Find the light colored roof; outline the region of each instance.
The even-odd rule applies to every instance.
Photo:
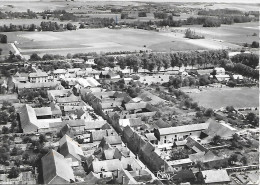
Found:
[[[75,181],[75,179],[72,168],[71,167],[61,154],[60,154],[54,150],[51,150],[50,152],[43,157],[42,156],[41,162],[42,160],[43,175],[43,179],[45,184],[48,184],[57,176],[63,179],[68,182],[72,181],[71,180]]]
[[[96,161],[94,161],[92,162],[93,170],[94,173],[98,173],[104,171],[116,171],[118,169],[122,169],[122,167],[121,163],[119,159],[112,159],[112,160]]]
[[[243,76],[241,75],[233,75],[233,78],[236,79],[243,79]]]
[[[209,124],[210,123],[202,123],[200,124],[185,125],[183,126],[171,127],[158,129],[160,133],[161,137],[163,135],[168,135],[178,133],[188,132],[204,130],[208,128]]]
[[[111,135],[109,136],[105,136],[104,139],[108,144],[112,145],[121,144],[122,142],[121,137],[117,135],[115,136]]]
[[[95,141],[100,141],[104,138],[103,137],[107,135],[107,134],[106,130],[95,130],[97,131],[92,131],[91,136],[92,136],[92,140]]]
[[[192,161],[188,158],[184,159],[182,159],[170,161],[168,161],[169,165],[173,166],[178,165],[192,163]]]
[[[49,94],[55,97],[58,96],[63,96],[68,94],[69,92],[72,93],[71,89],[63,89],[61,90],[47,90],[47,94]]]
[[[51,107],[42,107],[38,108],[34,108],[34,109],[36,116],[45,116],[52,115],[52,112]]]
[[[84,156],[83,152],[79,144],[67,135],[65,134],[61,139],[59,142],[60,146],[60,153],[66,157],[70,155],[71,155],[77,159],[77,160],[81,160],[81,156]]]
[[[138,103],[129,103],[125,104],[126,111],[127,110],[131,110],[142,109],[147,107],[147,103],[145,102],[142,102]]]
[[[154,136],[154,133],[148,133],[144,135],[146,136],[146,137],[149,141],[153,141],[158,139]]]
[[[48,75],[46,72],[38,71],[35,73],[29,73],[29,77],[31,78],[34,77],[47,77]]]
[[[85,129],[87,130],[98,129],[103,127],[107,122],[106,120],[100,120],[98,121],[89,121],[85,123]]]
[[[66,69],[57,69],[52,72],[55,74],[65,74],[67,72]]]
[[[214,183],[229,182],[231,181],[229,176],[226,170],[204,170],[206,171],[201,171],[202,174],[204,178],[204,182],[207,183]]]

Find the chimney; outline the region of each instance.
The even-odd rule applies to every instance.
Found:
[[[122,176],[122,184],[125,184],[125,176]]]
[[[119,169],[117,169],[116,172],[116,178],[118,178],[119,174]]]

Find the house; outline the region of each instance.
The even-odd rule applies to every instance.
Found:
[[[62,106],[71,105],[78,106],[82,100],[81,101],[81,97],[76,96],[72,94],[70,96],[61,98],[56,98],[56,103],[58,106]]]
[[[94,65],[96,65],[94,61],[94,57],[89,56],[86,61],[85,64],[89,65],[90,67]]]
[[[213,73],[214,71],[216,75],[225,75],[225,69],[221,67],[216,67],[213,69]]]
[[[181,181],[181,183],[189,182],[192,183],[196,180],[196,178],[193,172],[191,171],[193,170],[184,169],[186,170],[181,170],[176,172],[174,176],[172,178],[173,181],[179,181],[177,182]]]
[[[183,140],[189,136],[199,137],[202,131],[207,129],[209,124],[210,123],[203,123],[199,124],[196,124],[188,125],[173,127],[163,128],[155,129],[154,132],[157,139],[159,140],[159,144],[172,143],[173,143],[176,141]]]
[[[109,129],[105,130],[96,130],[91,132],[90,140],[91,142],[100,141],[104,138],[103,137],[114,135],[118,135],[117,134],[113,129]],[[115,139],[119,139],[117,138],[112,138]]]
[[[119,170],[117,174],[115,179],[114,184],[142,184],[138,182],[134,179],[134,178],[130,173],[129,171],[122,169],[120,170]]]
[[[67,135],[66,134],[60,139],[59,143],[60,153],[66,158],[71,158],[74,163],[76,161],[81,162],[81,160],[84,155],[82,150],[79,144]]]
[[[109,69],[108,71],[102,71],[99,76],[100,79],[120,79],[120,75],[119,75],[115,73]]]
[[[118,145],[118,147],[122,146],[122,141],[120,136],[116,135],[112,135],[108,136],[102,137],[104,138],[100,141],[102,142],[100,143],[105,142],[109,144],[113,147],[117,147]]]
[[[229,81],[230,77],[229,75],[221,74],[217,74],[219,75],[215,75],[215,78],[220,82],[225,81],[225,82]]]
[[[156,112],[158,111],[155,107],[148,103],[144,102],[139,102],[141,103],[128,103],[124,105],[126,111],[127,111],[131,114],[143,113],[150,112]]]
[[[43,176],[43,180],[45,184],[67,184],[73,182],[75,182],[75,179],[72,168],[71,167],[65,158],[60,154],[54,150],[52,150],[44,156],[41,160],[42,164]]]
[[[65,69],[57,69],[52,72],[53,74],[54,79],[59,79],[67,73],[67,70]]]
[[[56,87],[60,85],[60,82],[42,82],[40,83],[18,83],[17,82],[16,87],[18,94],[24,90],[29,89],[34,90],[43,89],[47,90],[51,89],[55,89]]]
[[[207,184],[227,184],[231,182],[231,180],[226,170],[224,169],[221,169],[217,170],[207,170],[199,172],[198,171],[197,177],[202,183]]]
[[[233,77],[235,80],[242,81],[243,80],[243,76],[241,75],[233,75]]]
[[[146,133],[145,136],[147,138],[150,143],[157,145],[158,144],[158,140],[157,139],[154,135],[154,133]]]
[[[41,83],[48,82],[48,74],[45,72],[43,72],[39,70],[37,72],[33,73],[29,73],[29,74],[28,78],[29,82],[34,83]]]
[[[196,163],[198,161],[199,161],[207,165],[211,168],[216,168],[216,167],[220,168],[221,167],[227,163],[227,158],[226,158],[222,156],[221,157],[216,155],[211,151],[206,151],[208,152],[199,152],[194,154],[190,154],[189,157],[190,160]]]
[[[141,127],[143,124],[142,120],[140,119],[142,118],[130,118],[126,119],[119,119],[119,125],[120,127],[124,127],[129,126],[134,128]]]
[[[91,167],[93,172],[96,173],[109,172],[113,172],[119,169],[122,169],[122,165],[120,160],[118,159],[110,159],[112,160],[97,161],[93,161]]]
[[[142,100],[143,101],[151,104],[152,105],[156,105],[156,104],[165,102],[166,101],[157,96],[153,94],[148,91],[146,91],[142,92],[139,96],[138,94],[138,98],[141,98]]]
[[[69,89],[64,89],[60,90],[49,90],[47,91],[48,97],[49,100],[52,101],[56,100],[56,98],[68,97],[69,96],[72,94],[73,94],[71,90]]]
[[[55,123],[61,122],[63,121],[59,118],[43,119],[38,119],[34,108],[33,108],[29,105],[25,104],[19,111],[19,115],[20,119],[21,127],[24,133],[31,132],[36,132],[41,129],[42,130],[47,130],[50,128],[50,124]]]
[[[168,161],[169,165],[171,165],[174,169],[178,171],[184,168],[186,168],[192,165],[193,162],[188,158],[184,159],[182,159],[170,161]]]

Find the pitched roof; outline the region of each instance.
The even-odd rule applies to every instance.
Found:
[[[204,147],[199,143],[192,138],[191,137],[187,137],[189,138],[186,138],[186,146],[192,149],[196,152],[198,153],[199,152],[209,152],[207,151],[209,150]]]
[[[161,102],[162,102],[166,101],[157,96],[153,94],[148,91],[145,91],[143,92],[139,95],[137,96],[143,100],[143,101],[148,102],[153,105],[157,104]]]
[[[229,182],[231,181],[229,176],[226,170],[222,169],[218,170],[209,170],[201,171],[201,173],[204,178],[204,182],[207,183],[214,183]]]
[[[168,123],[164,121],[160,118],[161,119],[157,120],[154,124],[159,128],[167,128],[172,126]]]
[[[223,158],[224,157],[219,157],[212,152],[210,151],[206,152],[205,154],[205,152],[201,152],[193,154],[190,154],[189,157],[192,161],[197,162],[195,161],[200,161],[204,163],[207,163],[208,162],[222,160]]]
[[[70,95],[72,96],[61,98],[56,98],[57,103],[65,103],[80,102],[81,100],[81,98],[74,95]]]
[[[46,72],[38,71],[35,73],[29,73],[29,77],[31,78],[36,77],[47,77],[48,75]]]
[[[122,142],[121,137],[117,135],[115,136],[111,135],[109,136],[105,136],[103,139],[108,143],[111,145],[121,144]]]
[[[199,124],[185,125],[183,126],[171,127],[158,129],[160,133],[161,137],[163,135],[168,135],[178,133],[189,132],[196,131],[200,131],[204,130],[208,128],[209,123],[203,123]]]
[[[43,175],[43,179],[45,184],[48,184],[57,176],[63,179],[68,182],[72,181],[71,180],[75,181],[75,179],[72,168],[71,167],[61,154],[60,154],[54,150],[51,150],[50,152],[43,157],[42,156],[41,162],[42,160]]]
[[[142,118],[130,118],[128,119],[119,119],[119,125],[124,127],[128,126],[127,125],[131,127],[135,127],[142,126],[143,124],[142,120],[140,119]]]
[[[125,104],[125,109],[128,110],[133,110],[142,109],[147,107],[147,103],[145,102],[141,102],[137,103],[129,103]]]
[[[97,131],[92,131],[91,136],[92,136],[92,140],[95,141],[100,141],[104,138],[103,137],[107,135],[107,131],[105,130],[95,130]]]
[[[55,74],[65,74],[67,72],[66,69],[57,69],[52,72]]]
[[[146,137],[149,141],[153,141],[158,139],[154,136],[154,133],[148,133],[144,135],[146,136]]]
[[[60,84],[60,82],[50,82],[36,83],[32,83],[26,82],[28,83],[19,83],[18,82],[17,87],[20,91],[20,89],[26,89],[41,88],[49,88],[53,87],[53,88]]]
[[[215,137],[213,136],[218,135],[222,137],[223,138],[228,138],[232,137],[233,133],[234,135],[236,131],[236,129],[235,129],[223,122],[218,122],[212,119],[211,119],[207,122],[209,122],[209,126],[206,130],[202,131],[209,136],[211,137]]]
[[[106,120],[100,120],[98,121],[89,121],[85,123],[85,130],[89,130],[98,129],[102,128],[107,122]]]
[[[60,143],[60,153],[65,157],[69,156],[70,155],[71,155],[76,158],[76,159],[80,161],[81,160],[81,156],[84,156],[83,152],[79,144],[67,135],[66,134],[61,138]]]
[[[51,107],[42,107],[38,108],[34,108],[34,109],[36,116],[45,116],[52,115],[52,112]]]

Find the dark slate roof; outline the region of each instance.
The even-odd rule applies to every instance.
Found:
[[[43,179],[45,184],[50,184],[53,179],[53,178],[57,176],[63,179],[69,183],[71,180],[75,181],[75,179],[72,168],[71,167],[64,158],[63,156],[54,150],[51,150],[50,152],[43,157],[42,156],[41,162],[42,160],[43,175]]]

